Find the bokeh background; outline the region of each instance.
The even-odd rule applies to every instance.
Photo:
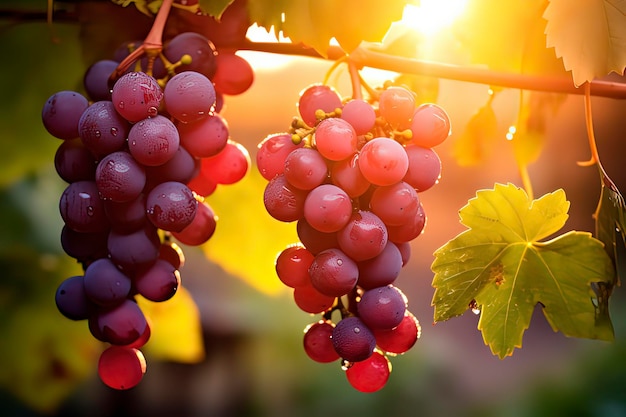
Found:
[[[200,363],[182,363],[146,354],[149,369],[140,386],[122,393],[105,388],[95,373],[98,345],[91,341],[86,326],[68,321],[54,310],[54,293],[59,281],[77,269],[61,250],[59,236],[62,225],[57,201],[65,185],[54,172],[53,157],[59,141],[47,135],[40,122],[41,107],[47,98],[58,90],[78,89],[87,64],[80,24],[57,22],[52,29],[39,21],[4,16],[0,21],[0,93],[0,263],[0,414],[10,416],[319,416],[323,415],[398,416],[626,416],[626,313],[624,288],[617,288],[610,304],[617,340],[613,343],[568,338],[552,331],[538,307],[520,348],[503,361],[492,355],[476,328],[478,317],[470,312],[447,322],[432,324],[432,253],[464,229],[458,222],[458,210],[480,189],[493,187],[494,182],[521,184],[510,143],[503,138],[516,116],[519,91],[503,91],[494,101],[501,140],[493,142],[483,163],[474,167],[460,167],[453,155],[453,146],[467,122],[488,97],[488,86],[440,79],[437,102],[449,112],[453,127],[451,138],[436,149],[443,163],[441,183],[421,195],[428,219],[424,234],[412,243],[412,257],[396,283],[409,297],[409,308],[422,323],[422,337],[408,354],[392,358],[393,372],[385,389],[373,394],[358,393],[349,386],[338,364],[317,364],[308,359],[301,346],[304,327],[317,319],[297,309],[289,291],[265,291],[228,271],[199,248],[183,247],[187,260],[181,272],[184,285],[198,306],[206,355]],[[305,86],[322,80],[333,62],[315,58],[291,57],[255,52],[241,53],[255,68],[255,83],[244,95],[227,97],[224,112],[233,138],[247,147],[253,159],[257,144],[268,134],[285,130],[295,114],[298,94]],[[568,96],[547,123],[544,150],[529,169],[536,197],[563,187],[572,205],[566,229],[594,231],[593,214],[599,197],[600,186],[596,168],[575,165],[589,157],[582,96]],[[593,97],[593,115],[599,150],[605,169],[620,189],[626,189],[626,172],[623,167],[626,150],[626,101]],[[241,238],[252,237],[259,248],[275,239],[272,233],[258,234],[248,222],[242,222]],[[257,182],[247,179],[222,193],[262,193]],[[350,95],[347,71],[337,70],[330,80],[341,93]],[[364,69],[363,76],[374,85],[395,76],[384,71]],[[232,247],[242,263],[257,262],[254,253]],[[245,214],[253,219],[267,216],[256,204]],[[93,357],[91,369],[80,362]],[[233,208],[248,201],[232,200]],[[3,11],[10,2],[0,1]],[[226,219],[228,210],[217,214]]]

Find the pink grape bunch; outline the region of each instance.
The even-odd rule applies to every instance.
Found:
[[[267,136],[259,145],[256,162],[261,175],[268,181],[264,193],[265,208],[272,217],[283,222],[296,222],[298,241],[284,249],[277,257],[275,265],[278,278],[292,290],[295,303],[304,312],[321,315],[320,320],[307,326],[304,333],[304,351],[314,361],[326,363],[340,360],[350,384],[361,392],[374,392],[384,387],[390,375],[391,367],[389,357],[407,352],[416,343],[421,331],[419,321],[408,309],[408,297],[394,284],[411,253],[410,242],[421,234],[427,221],[420,195],[438,182],[441,172],[441,161],[434,149],[450,135],[450,121],[444,109],[433,103],[417,104],[413,92],[401,86],[390,86],[381,90],[375,100],[344,99],[331,87],[315,84],[301,92],[298,104],[299,117],[294,119],[290,131]]]
[[[63,250],[82,264],[84,274],[67,278],[58,287],[55,298],[59,313],[72,320],[85,320],[91,333],[96,339],[109,345],[101,354],[98,365],[99,376],[108,387],[127,390],[140,382],[146,372],[146,361],[141,349],[151,337],[149,320],[136,302],[137,295],[153,302],[163,302],[172,298],[181,285],[180,269],[184,264],[184,255],[179,244],[196,246],[207,242],[215,232],[217,216],[205,198],[213,193],[219,185],[233,184],[242,179],[250,168],[250,157],[246,149],[230,137],[227,123],[217,110],[217,84],[206,75],[215,76],[219,63],[212,53],[193,56],[189,64],[179,66],[166,77],[158,80],[148,73],[140,70],[127,71],[108,89],[109,78],[117,66],[104,61],[97,62],[87,71],[84,81],[85,95],[75,91],[61,91],[52,95],[43,106],[42,121],[48,132],[62,141],[53,159],[57,173],[68,184],[60,197],[59,210],[64,223],[60,239]],[[176,51],[213,50],[205,38],[183,33],[185,42]]]

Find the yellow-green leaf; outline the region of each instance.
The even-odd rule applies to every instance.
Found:
[[[298,240],[295,223],[283,223],[272,218],[267,212],[263,203],[263,193],[267,182],[254,166],[244,179],[234,185],[222,186],[206,200],[213,209],[218,217],[216,232],[203,247],[206,256],[231,274],[240,277],[255,288],[267,294],[276,294],[286,289],[276,275],[274,263],[279,253],[289,245]]]
[[[562,57],[565,68],[572,72],[574,84],[578,86],[597,77],[601,77],[613,72],[621,74],[626,66],[626,2],[619,0],[551,0],[543,16],[547,21],[545,32],[547,36],[547,47],[554,47],[558,57]]]
[[[497,139],[497,119],[490,101],[480,108],[477,113],[472,116],[466,125],[462,133],[459,137],[453,144],[453,155],[458,164],[462,166],[474,166],[483,163],[490,154]]]
[[[326,56],[330,40],[334,37],[343,49],[348,52],[352,51],[363,41],[380,42],[389,28],[392,22],[400,20],[406,1],[394,0],[383,2],[372,0],[347,0],[343,1],[325,0],[304,0],[300,1],[280,0],[249,0],[248,5],[249,14],[252,21],[269,30],[273,27],[277,32],[281,32],[295,43],[302,43],[313,48],[322,55]]]
[[[457,22],[455,32],[463,47],[470,55],[473,62],[486,65],[495,70],[539,75],[554,74],[565,74],[562,62],[556,58],[553,52],[546,48],[546,40],[544,32],[545,24],[541,17],[545,9],[546,0],[512,0],[508,1],[494,0],[473,0],[467,2],[466,9]]]
[[[137,302],[148,319],[151,333],[150,339],[143,349],[148,354],[155,358],[183,363],[196,363],[201,361],[205,355],[202,334],[202,327],[199,312],[195,302],[185,287],[179,287],[175,296],[165,302],[151,302],[137,295]]]
[[[435,309],[434,321],[442,321],[462,314],[469,308],[480,310],[481,315],[478,326],[493,353],[502,358],[512,354],[514,349],[521,346],[523,333],[528,326],[535,306],[540,305],[546,318],[554,329],[568,336],[607,340],[614,338],[611,322],[602,312],[607,306],[608,298],[593,291],[599,285],[613,281],[615,271],[602,243],[585,232],[569,232],[547,241],[541,241],[562,228],[565,223],[569,206],[562,189],[531,201],[523,190],[513,185],[496,184],[493,190],[482,190],[460,210],[461,223],[469,228],[437,250],[432,266],[434,294],[432,303]]]

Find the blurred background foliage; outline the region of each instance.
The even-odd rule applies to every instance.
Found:
[[[53,297],[58,284],[81,269],[63,254],[59,241],[62,224],[57,201],[65,185],[54,172],[53,157],[60,142],[47,134],[40,122],[41,106],[50,95],[61,90],[81,90],[81,77],[94,55],[105,55],[118,40],[102,37],[92,51],[84,49],[85,24],[57,22],[51,28],[40,20],[30,21],[13,16],[0,19],[0,55],[2,59],[0,114],[0,334],[0,411],[6,416],[295,416],[342,415],[385,416],[626,416],[626,308],[623,288],[617,288],[611,306],[616,332],[616,343],[569,339],[552,331],[538,310],[525,336],[523,348],[502,361],[491,355],[476,328],[477,317],[469,313],[457,319],[432,326],[431,252],[459,233],[457,210],[480,188],[491,188],[494,182],[520,182],[510,145],[503,139],[490,142],[490,149],[478,166],[460,167],[454,156],[454,143],[462,136],[463,128],[488,98],[488,86],[440,80],[438,102],[447,109],[453,122],[453,136],[438,149],[444,167],[440,184],[422,196],[428,217],[427,232],[412,244],[413,257],[398,279],[398,286],[409,296],[409,307],[423,323],[423,337],[409,353],[392,359],[393,371],[388,385],[375,394],[361,394],[350,388],[338,364],[324,365],[310,361],[301,347],[303,328],[316,319],[298,310],[287,291],[260,271],[256,284],[219,264],[220,253],[228,253],[250,270],[271,271],[274,257],[259,255],[260,248],[296,239],[292,229],[276,223],[273,230],[261,205],[262,186],[253,171],[241,184],[218,190],[215,202],[219,214],[218,231],[224,235],[204,249],[183,247],[187,261],[181,272],[184,285],[193,302],[184,304],[170,320],[159,342],[145,350],[149,369],[140,386],[122,393],[105,388],[94,373],[101,346],[90,335],[85,324],[71,322],[57,313]],[[300,89],[322,80],[331,63],[320,59],[298,58],[282,61],[273,55],[249,53],[246,57],[257,64],[255,85],[242,96],[227,97],[225,112],[233,137],[254,153],[256,146],[267,134],[284,130],[290,122]],[[530,168],[537,195],[564,187],[572,204],[568,228],[592,231],[599,186],[596,169],[576,167],[575,162],[588,157],[581,97],[568,97],[545,127],[545,145],[540,157]],[[626,104],[616,99],[594,99],[595,121],[605,168],[622,190],[626,185],[626,173],[623,169]],[[503,91],[492,103],[500,122],[494,131],[504,133],[515,117],[516,92]],[[2,1],[2,11],[14,8],[43,10],[42,1]],[[186,360],[182,352],[198,342],[204,354]],[[340,90],[348,91],[344,73],[333,79]],[[365,72],[363,76],[384,79],[389,73]],[[201,338],[192,337],[195,316]],[[135,29],[143,31],[139,17]],[[210,245],[223,245],[213,252]]]

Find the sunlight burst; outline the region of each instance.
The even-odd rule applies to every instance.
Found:
[[[404,10],[402,21],[406,25],[415,29],[426,36],[431,36],[451,26],[454,22],[463,12],[466,6],[467,0],[421,0],[419,6],[411,5],[407,5]]]

